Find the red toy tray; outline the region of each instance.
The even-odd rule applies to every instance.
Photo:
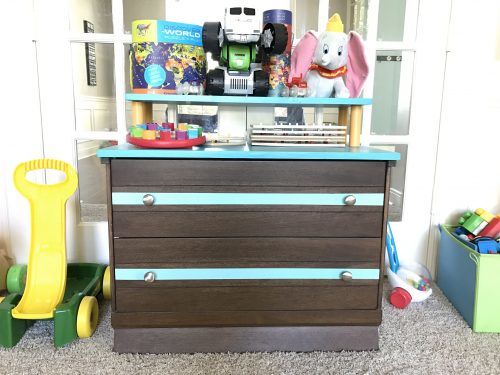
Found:
[[[166,141],[158,140],[144,140],[146,139],[131,137],[128,133],[126,139],[128,143],[130,143],[139,147],[148,148],[188,148],[199,145],[204,144],[206,140],[205,136],[199,137],[195,139],[181,140],[170,140]]]

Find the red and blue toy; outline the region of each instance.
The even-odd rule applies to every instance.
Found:
[[[496,254],[500,252],[500,243],[499,243],[493,239],[488,237],[478,237],[474,239],[471,242],[476,245],[477,251],[482,254]]]
[[[388,222],[386,237],[386,244],[389,262],[389,265],[386,270],[389,282],[393,289],[389,297],[390,303],[394,306],[401,309],[406,307],[412,302],[420,302],[425,300],[432,294],[431,281],[431,276],[428,270],[423,266],[415,262],[406,262],[400,264],[395,243],[390,225]]]
[[[474,212],[468,211],[461,216],[458,222],[459,226],[455,229],[454,234],[464,240],[472,242],[475,246],[478,252],[482,254],[495,254],[500,253],[500,245],[498,242],[500,235],[500,217],[493,214],[481,208],[477,208]]]

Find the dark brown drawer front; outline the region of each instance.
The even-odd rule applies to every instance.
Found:
[[[176,185],[132,185],[128,186],[114,186],[112,192],[137,192],[154,194],[163,192],[166,193],[277,193],[281,194],[290,193],[315,194],[344,194],[377,193],[384,193],[385,189],[384,186],[372,186],[368,187],[354,186],[343,186],[329,187],[317,186],[313,187],[307,186],[234,186],[230,185],[226,186],[202,185],[204,186]]]
[[[218,186],[351,186],[384,186],[386,162],[382,161],[279,161],[199,160],[123,160],[117,159],[111,161],[112,175],[111,179],[112,187],[125,186],[146,186],[150,185],[165,186],[207,185]]]
[[[217,287],[168,288],[148,287],[126,288],[116,287],[116,311],[121,312],[169,312],[224,311],[287,310],[324,310],[347,309],[377,309],[378,286],[293,286]]]
[[[243,237],[381,237],[382,231],[382,212],[361,212],[357,213],[337,212],[302,212],[298,213],[288,212],[113,212],[114,237]]]
[[[253,262],[342,262],[350,261],[357,262],[364,261],[379,262],[380,257],[381,239],[376,238],[233,238],[122,238],[114,240],[114,257],[116,267],[126,264],[148,263],[153,264],[157,263],[220,262],[227,262],[231,264]]]
[[[190,312],[116,312],[112,314],[112,327],[117,328],[132,328],[181,327],[187,327],[206,326],[210,327],[225,326],[266,326],[275,325],[279,326],[338,325],[379,325],[381,321],[381,312],[379,308],[375,310],[313,310],[295,311],[291,310],[271,311],[212,311]]]

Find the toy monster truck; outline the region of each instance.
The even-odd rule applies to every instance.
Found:
[[[203,26],[202,38],[204,50],[211,53],[213,59],[219,61],[219,67],[207,73],[205,90],[208,95],[244,95],[267,96],[269,88],[269,74],[262,70],[260,63],[262,53],[273,53],[280,54],[285,50],[288,39],[288,33],[286,28],[283,24],[267,23],[262,30],[260,19],[256,15],[255,8],[237,7],[225,9],[224,27],[218,22],[206,22]]]

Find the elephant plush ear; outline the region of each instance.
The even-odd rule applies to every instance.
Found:
[[[353,31],[349,32],[348,51],[348,61],[347,66],[348,70],[346,78],[346,86],[349,90],[351,98],[356,98],[360,95],[369,72],[368,63],[366,58],[364,44],[359,34]]]
[[[292,78],[301,76],[303,80],[305,80],[306,74],[312,62],[317,43],[317,37],[313,31],[308,31],[301,39],[295,48],[292,54],[291,59],[291,70],[289,75],[288,82],[292,82]]]

